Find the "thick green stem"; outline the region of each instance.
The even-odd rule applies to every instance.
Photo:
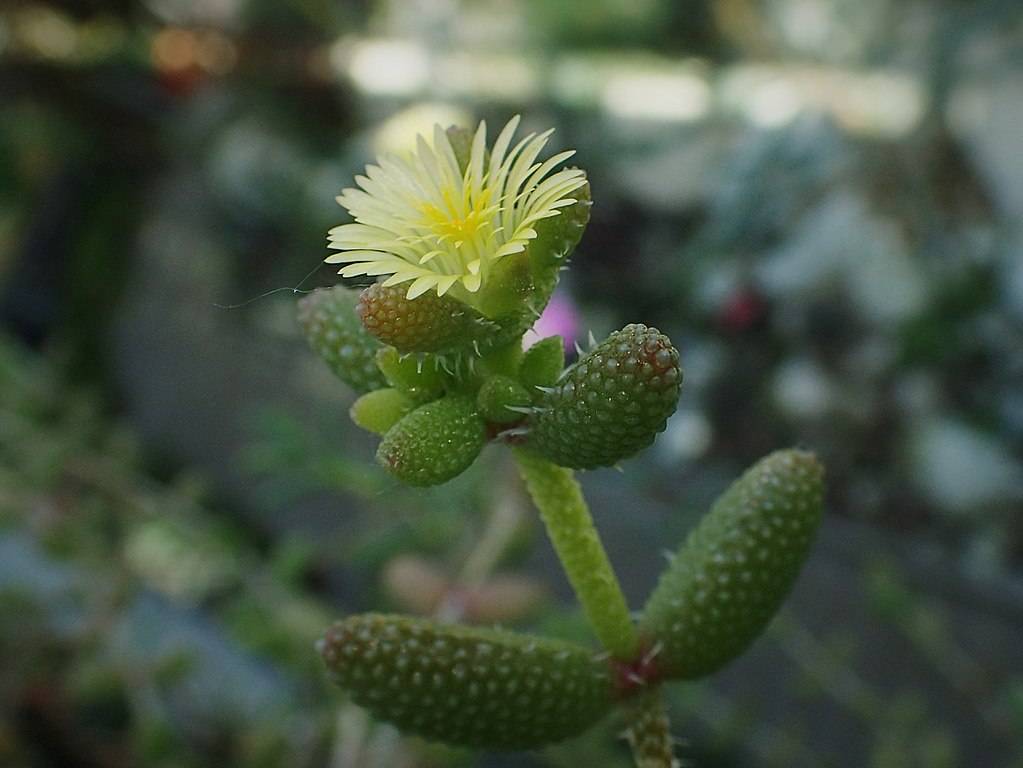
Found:
[[[639,695],[624,708],[628,727],[626,735],[631,747],[637,768],[679,768],[680,764],[674,757],[675,744],[670,732],[669,716],[660,688],[656,687]]]
[[[639,641],[623,593],[595,528],[580,487],[571,470],[554,464],[521,447],[514,447],[513,452],[522,476],[559,558],[601,645],[616,658],[623,661],[634,661],[639,651]]]

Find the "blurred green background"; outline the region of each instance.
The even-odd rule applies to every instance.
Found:
[[[343,219],[334,197],[379,151],[399,149],[435,122],[500,125],[519,112],[530,131],[556,126],[551,148],[574,147],[593,184],[593,218],[560,294],[597,338],[628,321],[656,325],[679,345],[686,379],[679,411],[652,449],[614,469],[581,478],[632,604],[640,606],[656,577],[661,550],[673,549],[710,501],[746,465],[774,448],[798,443],[818,451],[829,470],[828,513],[818,546],[788,606],[750,653],[710,680],[672,688],[671,706],[680,755],[695,766],[1021,766],[1023,754],[1023,10],[1017,0],[275,0],[72,0],[62,3],[11,1],[0,12],[0,764],[37,767],[206,766],[628,766],[619,720],[573,741],[534,753],[474,754],[409,740],[371,722],[325,683],[313,643],[336,615],[375,608],[438,612],[587,639],[561,575],[502,452],[491,449],[465,477],[432,492],[402,490],[371,461],[375,442],[346,423],[351,396],[306,347],[294,322],[296,291],[336,282],[323,260],[326,230]]]

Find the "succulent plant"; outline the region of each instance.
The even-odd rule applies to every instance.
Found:
[[[438,128],[407,158],[385,157],[338,198],[356,220],[329,233],[342,276],[371,275],[380,280],[359,293],[342,287],[314,292],[300,302],[299,318],[310,344],[360,396],[349,410],[354,423],[381,436],[376,459],[390,473],[412,487],[440,485],[468,469],[489,441],[508,443],[522,479],[602,650],[504,630],[378,613],[352,615],[328,629],[320,647],[331,676],[359,704],[404,732],[463,746],[499,749],[534,748],[577,735],[617,707],[625,713],[629,741],[638,768],[677,768],[661,685],[712,673],[741,653],[761,633],[787,595],[808,555],[823,510],[823,471],[812,453],[780,450],[757,463],[726,491],[678,550],[635,622],[590,515],[574,471],[614,465],[649,446],[674,412],[683,382],[678,351],[666,335],[642,324],[627,325],[593,346],[566,370],[563,338],[550,335],[523,351],[522,336],[547,302],[589,219],[590,189],[585,174],[577,169],[554,170],[571,152],[537,161],[550,132],[512,142],[516,117],[488,150],[484,124],[474,132]],[[528,607],[537,595],[530,584],[477,577],[470,591],[437,562],[404,557],[384,571],[390,594],[408,609],[449,613],[452,594],[512,596]],[[513,613],[462,608],[460,616],[495,619]],[[479,560],[497,561],[494,551]]]

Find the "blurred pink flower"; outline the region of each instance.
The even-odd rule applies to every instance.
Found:
[[[573,350],[576,342],[580,340],[581,326],[578,310],[572,301],[561,292],[556,291],[543,312],[531,329],[525,335],[523,339],[523,348],[528,348],[543,338],[554,335],[559,335],[563,337],[566,351]]]

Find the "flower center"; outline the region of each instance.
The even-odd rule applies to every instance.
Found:
[[[427,206],[426,214],[430,230],[442,241],[449,239],[459,241],[472,238],[490,222],[483,220],[483,211],[473,210],[468,212],[462,216],[449,216],[433,206]]]
[[[427,226],[440,242],[454,239],[456,247],[463,240],[473,240],[477,234],[491,226],[491,220],[495,210],[488,205],[490,196],[482,191],[472,194],[471,188],[459,191],[446,190],[442,193],[443,204],[439,206],[429,202],[425,203],[422,209],[426,219]]]
[[[446,190],[442,193],[440,202],[425,202],[421,207],[424,230],[422,242],[430,250],[421,257],[420,265],[431,264],[430,268],[440,274],[455,275],[479,275],[488,251],[488,242],[494,226],[494,217],[498,209],[488,204],[492,196],[485,190],[468,188],[460,190]]]

